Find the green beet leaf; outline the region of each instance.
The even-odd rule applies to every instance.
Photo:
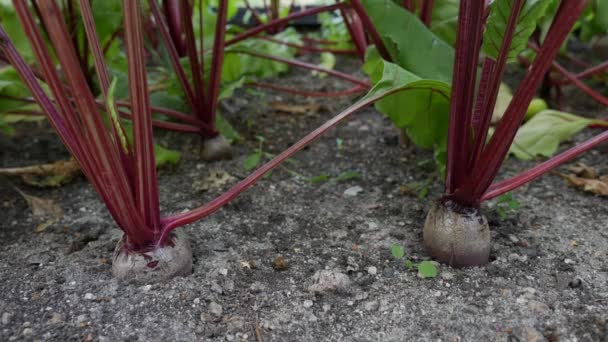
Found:
[[[440,80],[424,79],[406,70],[395,64],[382,60],[376,52],[370,50],[367,54],[367,59],[363,70],[369,74],[374,86],[366,96],[366,98],[392,92],[396,93],[376,101],[376,107],[379,111],[388,116],[397,127],[406,129],[407,134],[416,145],[426,148],[435,148],[440,168],[443,164],[447,141],[450,93],[450,85]]]
[[[436,0],[433,9],[431,27],[432,32],[444,41],[453,46],[455,44],[458,20],[459,4],[459,0]]]
[[[401,259],[404,257],[405,253],[403,246],[397,244],[393,244],[391,247],[391,252],[392,256],[396,259]]]
[[[513,63],[517,61],[517,56],[526,48],[528,40],[536,28],[538,23],[545,15],[552,0],[526,0],[520,12],[508,55],[508,62]],[[508,21],[514,1],[512,0],[494,0],[490,6],[490,13],[483,39],[483,44],[482,49],[485,54],[493,59],[497,59],[507,26]]]
[[[436,80],[451,84],[454,55],[453,48],[434,34],[413,14],[390,0],[363,0],[362,2],[380,35],[394,62],[404,69],[422,78]]]
[[[436,266],[430,261],[423,261],[418,264],[418,273],[424,278],[435,278],[438,274],[438,270]]]
[[[519,129],[509,152],[516,156],[515,157],[525,160],[529,160],[539,156],[549,157],[556,153],[559,144],[567,140],[590,124],[592,120],[571,114],[554,110],[544,110],[534,116]]]

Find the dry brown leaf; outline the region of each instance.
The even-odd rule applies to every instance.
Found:
[[[57,187],[69,182],[81,174],[80,168],[76,160],[72,158],[68,160],[63,160],[48,164],[35,165],[26,167],[8,168],[0,169],[0,175],[7,176],[18,176],[28,185],[39,187]]]
[[[573,185],[587,192],[602,196],[608,196],[608,182],[604,181],[600,179],[590,179],[574,176],[576,175],[570,175],[558,174],[569,181]]]
[[[275,110],[287,113],[297,114],[316,113],[320,111],[322,105],[316,104],[294,105],[278,102],[271,102],[270,107]]]
[[[576,176],[588,179],[596,179],[598,178],[598,174],[596,170],[594,168],[587,165],[581,162],[580,162],[575,165],[570,167],[569,166],[569,170],[575,174]]]
[[[63,216],[63,212],[59,205],[52,200],[40,198],[35,196],[28,195],[16,188],[14,189],[25,199],[32,212],[33,216],[40,222],[36,228],[36,232],[42,232],[51,225],[57,223]]]
[[[256,261],[250,260],[244,260],[239,262],[242,268],[247,269],[255,269],[257,266],[255,262]]]
[[[286,261],[282,255],[278,255],[273,261],[272,266],[275,270],[280,271],[286,270],[288,267],[288,265]]]

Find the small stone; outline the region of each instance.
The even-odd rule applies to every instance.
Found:
[[[147,284],[149,285],[142,286],[141,289],[145,292],[149,292],[151,290],[152,286],[153,285]]]
[[[95,298],[95,296],[91,293],[87,293],[84,295],[84,299],[87,300],[94,300]]]
[[[211,291],[219,294],[223,294],[223,290],[221,286],[216,282],[212,282],[211,287]]]
[[[347,266],[346,270],[348,273],[355,272],[359,271],[359,266],[354,257],[350,256],[347,259]]]
[[[519,240],[520,239],[516,236],[512,234],[508,234],[510,235],[508,236],[510,241],[514,243],[517,243]]]
[[[225,268],[221,268],[223,269],[219,269],[218,273],[224,276],[227,276],[228,272],[229,271]]]
[[[575,261],[569,258],[565,258],[567,259],[564,259],[564,263],[572,265],[576,263]]]
[[[59,313],[53,312],[49,321],[50,324],[58,324],[62,322],[63,320],[63,318],[61,314]]]
[[[266,289],[266,285],[262,284],[264,283],[258,282],[256,281],[250,285],[250,290],[254,293],[258,293],[262,292]]]
[[[313,301],[311,300],[305,300],[303,304],[303,305],[305,308],[309,308],[313,306]]]
[[[549,307],[545,304],[541,302],[534,300],[530,300],[528,304],[528,307],[533,311],[540,314],[546,313],[549,311]]]
[[[0,320],[3,325],[8,325],[10,322],[13,315],[13,314],[6,312],[4,312],[1,317]]]
[[[374,266],[369,266],[367,270],[369,275],[373,275],[372,276],[377,274],[377,268]]]
[[[327,312],[331,309],[331,305],[329,304],[323,304],[322,308],[323,310],[323,312]]]
[[[573,279],[568,283],[568,286],[571,288],[578,288],[582,286],[582,280],[579,278],[577,277]]]
[[[354,186],[349,188],[344,191],[344,196],[348,197],[352,197],[356,196],[361,192],[363,191],[363,188],[359,186]]]
[[[452,280],[454,278],[454,274],[450,272],[445,271],[440,274],[440,275],[443,280]]]
[[[379,302],[376,300],[372,300],[364,303],[364,309],[367,311],[377,311],[379,307]]]
[[[198,297],[194,299],[193,302],[195,304],[200,304],[200,297],[199,299]]]
[[[544,335],[539,332],[539,331],[532,327],[524,327],[522,333],[523,341],[528,342],[538,342],[545,341]]]
[[[208,311],[213,315],[217,317],[221,316],[223,312],[223,309],[221,305],[217,303],[213,302],[211,302],[208,307]]]
[[[23,331],[23,335],[26,336],[32,336],[33,334],[33,330],[30,328],[25,328]]]
[[[520,260],[520,256],[519,255],[515,253],[510,253],[508,257],[508,261],[513,262],[518,261]]]
[[[348,292],[351,285],[351,281],[347,275],[336,271],[327,270],[323,270],[315,273],[312,278],[313,284],[307,288],[312,293],[346,292]]]
[[[83,314],[82,315],[78,315],[76,318],[76,323],[79,324],[84,324],[86,322],[87,318],[87,316]]]

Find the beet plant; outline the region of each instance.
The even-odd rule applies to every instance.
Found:
[[[160,8],[155,0],[148,1],[153,17],[159,29],[161,38],[165,46],[172,66],[190,108],[196,120],[194,123],[203,139],[201,154],[202,158],[209,161],[229,158],[231,154],[230,144],[219,132],[216,127],[216,115],[220,90],[220,81],[224,57],[224,43],[229,6],[228,0],[220,0],[218,4],[214,30],[209,73],[205,72],[203,53],[199,53],[197,42],[202,52],[205,45],[205,36],[202,23],[199,27],[198,43],[194,31],[193,16],[195,5],[187,1],[164,1],[165,17],[163,16]],[[187,55],[192,82],[191,83],[180,61],[180,55]],[[198,4],[200,22],[203,22],[203,11],[207,10],[201,0]]]
[[[514,189],[607,140],[608,133],[603,133],[551,158],[535,167],[509,179],[493,183],[517,133],[531,102],[572,27],[585,8],[586,2],[571,0],[560,1],[551,13],[550,1],[494,0],[488,7],[482,2],[460,1],[454,49],[431,32],[416,16],[391,1],[362,0],[362,5],[370,19],[375,24],[381,44],[392,62],[387,61],[380,49],[369,49],[365,68],[375,86],[374,89],[408,85],[409,90],[378,101],[375,106],[390,118],[399,128],[404,128],[413,142],[422,147],[434,148],[436,158],[445,176],[445,192],[441,198],[432,204],[423,229],[424,243],[430,255],[439,261],[458,267],[481,265],[488,261],[490,250],[490,233],[487,221],[480,210],[482,202],[494,198]],[[506,65],[517,61],[517,56],[525,49],[538,21],[547,16],[552,18],[541,45],[495,129],[490,126],[492,116]],[[540,133],[551,137],[554,132]],[[589,124],[587,119],[580,128]]]
[[[286,28],[291,20],[336,10],[346,11],[348,6],[344,3],[294,12],[288,11],[279,16],[279,1],[273,2],[267,19],[263,19],[245,2],[257,24],[254,28],[245,29],[226,24],[236,12],[235,3],[227,1],[217,1],[217,8],[204,1],[163,1],[162,9],[155,0],[149,0],[150,14],[159,32],[158,39],[164,49],[157,49],[162,62],[169,65],[174,73],[164,86],[170,94],[175,94],[177,89],[194,115],[189,117],[174,112],[180,108],[172,108],[172,113],[164,112],[181,121],[189,119],[180,125],[169,128],[177,131],[200,134],[203,139],[202,158],[210,161],[230,157],[230,144],[219,132],[231,139],[237,135],[230,129],[222,129],[230,125],[218,114],[218,104],[220,100],[231,96],[234,90],[244,85],[264,88],[312,97],[323,97],[342,96],[367,90],[370,83],[331,69],[333,66],[324,67],[294,59],[296,51],[331,53],[351,53],[355,50],[316,47],[303,44],[299,34],[292,28]],[[258,79],[275,76],[287,70],[289,66],[305,68],[353,83],[353,87],[344,91],[330,92],[315,92],[262,82]],[[328,44],[335,42],[323,41]]]
[[[158,185],[156,177],[152,111],[146,71],[144,36],[144,18],[140,1],[122,0],[124,45],[127,61],[129,101],[122,105],[130,107],[128,117],[132,122],[132,128],[125,127],[120,119],[119,102],[114,100],[115,82],[111,81],[89,0],[77,1],[95,68],[95,73],[103,101],[99,103],[78,62],[78,58],[59,5],[54,1],[36,1],[40,16],[47,30],[44,35],[26,2],[15,0],[14,6],[36,61],[35,69],[24,60],[4,28],[0,24],[0,53],[14,68],[71,154],[75,157],[85,175],[99,195],[116,223],[124,234],[117,246],[113,258],[113,275],[122,280],[143,282],[156,281],[189,274],[192,269],[192,253],[186,235],[176,229],[212,214],[261,179],[264,175],[359,109],[399,89],[377,90],[327,122],[275,157],[211,202],[190,211],[162,217],[160,211]]]

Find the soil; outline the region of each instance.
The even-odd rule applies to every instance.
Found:
[[[608,202],[570,187],[561,177],[551,173],[513,192],[521,207],[501,221],[493,200],[482,207],[492,230],[491,262],[483,267],[455,269],[440,265],[438,277],[425,280],[390,255],[393,243],[405,247],[406,257],[415,263],[428,258],[422,247],[422,225],[431,202],[441,194],[442,186],[429,151],[398,145],[398,131],[371,107],[336,128],[218,212],[183,229],[189,234],[194,254],[194,274],[162,283],[132,285],[119,282],[111,276],[111,254],[121,235],[91,186],[82,178],[57,189],[30,188],[15,179],[0,181],[0,340],[111,341],[285,341],[608,341]],[[239,180],[247,175],[243,161],[257,146],[256,134],[266,137],[265,151],[276,154],[353,102],[356,97],[332,99],[310,99],[263,91],[243,90],[223,105],[224,114],[242,135],[233,160],[205,163],[197,158],[200,141],[192,136],[158,132],[158,142],[183,153],[179,166],[161,169],[159,181],[163,214],[176,213],[199,206],[223,192],[230,184],[203,192],[195,185],[214,172],[225,172]],[[18,125],[15,136],[1,140],[0,167],[55,161],[68,155],[46,124],[26,123]],[[30,194],[55,201],[65,212],[60,222],[36,233],[37,220],[13,185]],[[295,70],[275,82],[315,90],[344,88],[338,81]],[[304,114],[285,114],[269,108],[270,102],[291,104],[321,104],[321,111]],[[593,150],[578,160],[606,173],[608,161],[604,154]],[[508,158],[500,177],[511,175],[534,164]],[[606,115],[583,99],[571,104],[578,113],[592,116]],[[400,186],[413,183],[428,184],[427,194],[401,192]],[[351,73],[359,67],[355,60],[341,60],[337,68]],[[331,181],[312,183],[307,180],[318,175],[332,175]],[[335,177],[353,170],[357,176],[341,181]],[[586,130],[573,140],[580,141],[598,131]]]

